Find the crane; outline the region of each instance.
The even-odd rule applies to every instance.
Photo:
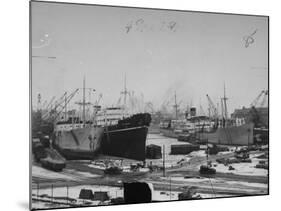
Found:
[[[54,108],[52,108],[52,104],[55,99],[55,96],[52,97],[50,101],[46,107],[47,112],[43,114],[45,115],[42,116],[43,119],[47,119],[48,117],[52,116],[52,114],[56,113],[56,109],[57,110],[59,106],[62,107],[62,105],[65,101],[65,100],[67,93],[66,91],[59,99],[55,101],[54,106]],[[51,108],[50,110],[48,109]]]
[[[47,103],[47,100],[45,100],[42,105],[42,109],[44,109]]]
[[[117,106],[119,106],[121,102],[121,96],[120,96],[117,102]]]
[[[46,109],[47,111],[52,104],[55,99],[55,96],[53,96],[49,102],[46,107]]]
[[[266,103],[267,101],[268,103],[268,97],[269,93],[267,89],[266,91],[265,89],[262,101],[260,105],[260,107],[264,107]]]
[[[263,98],[264,100],[266,95],[267,97],[268,93],[268,90],[262,90],[259,94],[253,101],[250,105],[250,107],[256,107],[259,101],[264,94],[264,98]]]
[[[150,110],[151,113],[154,113],[154,110],[152,102],[148,102],[145,104],[145,108],[146,112],[148,110]]]
[[[60,111],[59,109],[57,113],[56,111],[56,114],[54,118],[54,121],[58,120],[57,119],[66,107],[67,105],[70,101],[75,95],[79,90],[80,89],[77,89],[70,94],[71,95],[65,96],[64,94],[65,98],[63,102],[62,100],[62,103],[58,104],[58,106],[61,106]]]
[[[266,102],[268,101],[268,97],[269,93],[268,90],[262,90],[259,94],[250,105],[250,117],[252,122],[254,122],[255,126],[256,127],[260,127],[266,125],[262,117],[262,114],[260,113],[260,109],[257,108],[260,108],[265,107]]]
[[[102,97],[102,94],[99,94],[99,96],[95,103],[95,105],[99,105],[100,101]]]
[[[218,112],[216,107],[215,106],[215,105],[211,99],[208,94],[206,95],[209,105],[210,116],[212,116],[214,118],[218,118]]]
[[[55,97],[54,95],[46,106],[44,110],[45,110],[44,114],[42,116],[43,119],[46,119],[48,117],[49,113],[49,108],[50,108],[52,104],[55,99]]]
[[[55,105],[54,110],[58,109],[59,106],[63,107],[62,106],[63,102],[64,103],[66,95],[67,97],[67,92],[66,92],[56,101]]]

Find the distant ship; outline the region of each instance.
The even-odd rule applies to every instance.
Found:
[[[177,138],[184,133],[188,133],[189,131],[185,124],[186,120],[173,120],[169,119],[171,120],[165,120],[160,122],[159,129],[160,133],[164,136],[170,138]]]
[[[210,143],[226,144],[233,145],[244,145],[253,144],[253,137],[254,123],[246,123],[242,122],[241,124],[231,123],[225,127],[221,124],[217,125],[215,121],[206,116],[195,116],[181,122],[177,121],[171,120],[168,127],[164,128],[160,128],[160,131],[164,136],[172,138],[176,138],[180,141],[194,142],[199,141],[197,142],[202,142],[207,139],[208,139]],[[219,119],[220,123],[223,121]]]
[[[229,123],[225,125],[216,122],[211,120],[209,123],[205,123],[208,129],[204,129],[204,122],[202,126],[201,124],[201,129],[197,127],[197,131],[198,135],[197,136],[199,140],[208,140],[209,143],[213,143],[225,145],[246,145],[253,144],[253,136],[254,124],[252,123],[246,123],[242,121],[242,123],[238,124],[232,121],[229,121]],[[198,122],[195,117],[192,121]],[[222,122],[225,120],[220,120],[218,121]]]
[[[208,95],[207,96],[209,103],[209,109],[213,111],[213,116],[211,117],[206,116],[202,115],[200,116],[196,115],[196,108],[191,106],[190,111],[190,116],[186,116],[186,118],[182,119],[167,120],[160,123],[160,132],[165,136],[173,138],[177,138],[179,141],[196,142],[204,143],[204,140],[208,140],[211,143],[223,144],[228,145],[246,145],[253,144],[253,138],[254,124],[250,122],[246,124],[245,119],[241,118],[232,119],[228,119],[226,102],[225,89],[224,92],[224,97],[220,100],[222,100],[222,114],[220,118],[215,107]]]
[[[178,118],[178,108],[177,97],[176,92],[174,96],[175,103],[173,106],[175,109],[175,118],[173,119],[171,118],[160,121],[159,128],[160,133],[164,136],[170,138],[178,138],[179,136],[180,135],[184,133],[188,133],[190,130],[186,124],[187,123],[186,118],[181,118],[183,119]],[[191,113],[189,114],[193,115],[194,111],[194,107],[190,109]],[[187,113],[186,116],[184,117],[187,117]]]
[[[252,122],[246,123],[245,118],[228,118],[228,112],[227,105],[226,101],[227,101],[225,85],[224,86],[224,94],[222,99],[221,97],[221,118],[219,118],[218,111],[211,99],[207,94],[207,98],[209,103],[209,109],[213,114],[211,124],[208,128],[212,129],[208,131],[202,130],[201,136],[202,140],[207,139],[210,143],[214,143],[226,145],[249,145],[254,143],[253,135],[254,133],[254,123]],[[205,126],[203,123],[203,128]]]

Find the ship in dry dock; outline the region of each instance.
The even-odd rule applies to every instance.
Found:
[[[151,117],[149,113],[137,113],[129,115],[126,109],[126,99],[123,106],[117,107],[109,107],[102,109],[98,104],[94,105],[94,114],[92,118],[86,120],[85,113],[85,105],[91,104],[86,102],[85,101],[85,81],[84,79],[83,94],[83,102],[79,104],[83,106],[82,120],[80,121],[79,117],[71,117],[66,121],[57,122],[54,131],[55,136],[53,144],[56,149],[67,159],[74,159],[78,160],[83,159],[94,159],[98,154],[102,154],[127,158],[138,160],[145,160],[145,151],[148,128],[151,121]],[[128,93],[125,84],[125,95]]]
[[[100,149],[103,132],[103,128],[95,125],[93,121],[89,120],[86,120],[86,113],[85,108],[86,104],[85,95],[85,77],[83,83],[83,101],[79,103],[83,107],[82,114],[82,120],[74,115],[70,117],[65,116],[64,118],[65,121],[57,121],[54,127],[53,140],[53,147],[59,151],[65,158],[70,160],[93,159],[98,154]],[[67,99],[63,108],[66,108],[67,104],[76,93],[78,89],[74,92],[70,96],[68,100]],[[65,115],[68,113],[65,110]]]
[[[144,161],[145,159],[146,138],[147,138],[148,129],[151,119],[150,113],[141,113],[135,114],[125,118],[120,117],[116,120],[116,116],[114,120],[111,111],[118,115],[116,112],[123,110],[118,107],[111,107],[106,109],[105,110],[106,114],[105,120],[104,131],[101,144],[101,149],[103,154],[114,156],[127,158],[131,159]],[[117,123],[112,123],[115,121]],[[101,121],[103,120],[99,119]]]
[[[128,113],[128,109],[126,105],[126,99],[128,92],[126,86],[126,80],[125,82],[124,91],[120,92],[124,95],[124,101],[123,105],[112,107],[108,107],[104,109],[97,108],[96,123],[98,126],[102,126],[104,129],[101,145],[101,150],[103,154],[120,157],[143,161],[145,160],[145,156],[146,142],[148,132],[148,128],[150,124],[151,120],[151,115],[148,113],[141,112],[130,114]]]

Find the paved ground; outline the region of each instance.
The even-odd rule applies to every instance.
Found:
[[[199,193],[205,193],[214,195],[219,194],[224,194],[232,196],[243,195],[248,195],[267,194],[268,188],[267,189],[268,179],[267,175],[262,176],[246,175],[238,175],[230,173],[218,173],[209,177],[203,176],[199,174],[198,169],[199,165],[206,162],[206,157],[193,157],[187,162],[180,166],[166,169],[164,178],[163,171],[158,171],[150,173],[143,173],[139,172],[131,173],[123,173],[119,175],[109,176],[104,174],[102,170],[91,168],[89,167],[90,161],[67,161],[67,167],[59,174],[66,175],[76,174],[74,172],[81,172],[95,175],[98,177],[92,177],[82,174],[75,175],[75,180],[68,179],[46,178],[33,176],[33,188],[37,188],[39,184],[39,188],[49,187],[52,185],[55,187],[70,186],[74,186],[83,184],[92,185],[122,186],[122,181],[131,181],[135,180],[140,181],[145,181],[153,183],[155,189],[160,190],[167,191],[171,190],[176,191],[182,191],[187,187],[196,186]],[[233,157],[233,153],[210,156],[208,159],[214,161],[218,158],[228,158]],[[187,175],[191,179],[184,179]]]

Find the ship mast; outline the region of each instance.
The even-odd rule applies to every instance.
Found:
[[[175,109],[176,119],[178,119],[178,107],[177,100],[176,91],[175,93],[175,97],[174,95],[175,99],[175,106],[174,104]]]
[[[124,95],[125,93],[124,98],[124,105],[126,105],[127,89],[126,84],[126,75],[125,73],[124,86]]]
[[[223,120],[224,118],[224,109],[223,102],[223,98],[221,98],[221,116]]]
[[[227,123],[228,114],[227,111],[227,103],[225,102],[229,99],[226,97],[226,93],[225,82],[224,84],[224,97],[223,98],[224,108],[225,122]]]
[[[65,113],[64,120],[67,121],[67,96],[65,94]]]
[[[74,104],[76,104],[80,105],[79,106],[79,114],[81,115],[80,118],[81,116],[83,126],[87,125],[86,124],[86,115],[88,112],[89,114],[89,109],[87,109],[87,113],[86,112],[86,106],[89,106],[93,104],[89,101],[89,102],[86,102],[86,89],[90,91],[89,92],[93,91],[94,92],[97,90],[90,88],[86,88],[86,86],[85,75],[83,79],[82,96],[82,101],[79,101]],[[91,93],[89,93],[89,99],[90,101],[91,96],[90,98]],[[82,115],[81,112],[81,105],[82,107]],[[79,90],[81,89],[80,87]]]
[[[125,75],[124,85],[124,89],[125,90],[121,91],[121,94],[125,95],[124,96],[124,103],[123,108],[124,106],[124,111],[125,113],[126,104],[127,96],[129,93],[128,89],[127,91],[126,80],[126,73]],[[125,114],[124,112],[123,116]]]
[[[84,75],[83,82],[83,96],[82,111],[82,116],[83,126],[85,126],[85,77]]]

